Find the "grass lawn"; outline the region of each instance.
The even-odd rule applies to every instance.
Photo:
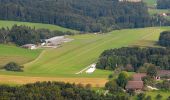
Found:
[[[162,100],[166,100],[170,95],[170,91],[149,91],[151,92],[146,92],[147,97],[148,96],[151,96],[152,98],[152,100],[155,100],[155,97],[159,94],[163,95],[162,96]]]
[[[160,32],[170,29],[170,27],[163,27],[161,28],[157,27],[153,27],[151,28],[128,29],[120,30],[112,31],[112,32],[105,34],[85,34],[81,35],[69,36],[69,38],[73,38],[75,40],[74,41],[67,43],[63,44],[60,48],[52,49],[47,49],[43,50],[43,51],[37,59],[32,62],[31,62],[24,64],[25,70],[24,68],[24,72],[14,72],[0,71],[1,76],[0,77],[2,83],[10,82],[15,83],[24,83],[40,81],[45,81],[50,80],[54,81],[77,82],[83,82],[87,80],[89,81],[85,83],[90,83],[94,86],[97,85],[104,86],[105,82],[107,82],[107,78],[109,74],[113,73],[112,71],[108,71],[102,70],[97,69],[93,74],[88,74],[84,73],[76,75],[75,73],[76,73],[93,63],[95,63],[100,55],[104,50],[114,48],[118,48],[133,45],[145,46],[145,45],[149,46],[153,46],[159,38]],[[6,56],[9,58],[14,56],[15,60],[19,59],[16,57],[20,56],[24,58],[29,58],[30,60],[29,61],[35,58],[39,55],[40,51],[33,51],[19,48],[15,47],[1,45],[0,50],[0,59]],[[100,83],[102,84],[97,84]]]
[[[155,28],[143,28],[139,29],[131,29],[119,30],[111,32],[107,34],[102,34],[98,35],[90,34],[71,36],[69,37],[74,39],[74,41],[62,45],[62,47],[55,49],[48,49],[44,50],[40,57],[37,58],[36,61],[29,63],[25,64],[25,69],[23,73],[18,73],[1,71],[1,74],[21,75],[30,76],[44,76],[49,77],[47,76],[60,77],[87,77],[91,78],[102,77],[104,78],[109,77],[107,76],[113,72],[111,71],[96,70],[93,74],[87,74],[83,73],[78,75],[74,74],[76,73],[93,63],[97,61],[98,58],[103,51],[107,49],[116,48],[127,46],[134,44],[135,44],[139,41],[141,43],[145,41],[150,41],[155,42],[158,40],[159,34],[160,32],[164,30],[165,29]]]
[[[41,52],[41,50],[29,50],[21,48],[14,46],[4,45],[0,45],[0,66],[2,66],[11,61],[18,62],[16,63],[23,64],[29,62],[37,58],[38,56]]]
[[[157,3],[156,4],[156,0],[143,0],[143,2],[144,2],[150,7],[155,7]]]
[[[150,15],[159,14],[166,13],[170,13],[170,10],[166,9],[150,9],[148,10]]]
[[[56,25],[47,24],[37,23],[23,22],[13,21],[8,21],[0,20],[0,27],[6,27],[4,28],[8,27],[11,28],[12,26],[16,24],[19,25],[24,25],[29,26],[33,28],[35,27],[37,29],[43,28],[51,30],[56,30],[66,32],[66,31],[75,32],[79,32],[77,31],[66,28],[61,27]]]

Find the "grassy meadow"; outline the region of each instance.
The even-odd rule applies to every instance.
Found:
[[[79,32],[71,29],[70,29],[62,27],[55,25],[48,24],[36,23],[24,22],[12,21],[8,21],[0,20],[0,28],[3,27],[7,28],[6,27],[12,28],[11,27],[16,24],[17,25],[23,25],[31,27],[37,29],[45,28],[46,29],[52,30],[56,30],[64,32],[70,31],[71,32]]]
[[[99,85],[100,86],[104,86],[105,82],[107,82],[107,78],[109,74],[113,73],[113,71],[99,70],[98,68],[93,74],[87,74],[84,72],[80,74],[75,74],[93,63],[95,63],[102,52],[107,49],[124,47],[129,46],[155,46],[161,32],[165,30],[170,30],[170,27],[153,27],[149,28],[130,29],[118,30],[103,34],[84,34],[80,35],[68,36],[70,38],[75,39],[71,42],[62,44],[61,47],[55,49],[33,50],[29,50],[20,48],[13,46],[0,45],[0,66],[10,61],[14,61],[20,64],[24,64],[24,72],[9,72],[2,70],[0,70],[0,83],[24,83],[22,84],[29,83],[39,81],[45,81],[49,80],[54,81],[75,82],[80,83],[84,82],[84,83],[89,83],[95,86]],[[85,82],[83,80],[88,81]]]
[[[86,74],[84,73],[76,75],[75,73],[76,73],[93,63],[95,63],[102,52],[107,49],[116,48],[135,45],[149,46],[153,46],[156,42],[158,39],[159,35],[161,31],[166,30],[166,28],[160,28],[156,27],[158,28],[150,28],[132,29],[118,30],[105,34],[96,34],[98,35],[93,34],[89,34],[70,36],[68,37],[74,39],[74,41],[67,43],[63,44],[60,48],[52,49],[45,49],[41,54],[35,61],[28,63],[24,64],[25,70],[24,68],[24,72],[20,73],[1,71],[1,74],[15,75],[36,76],[43,76],[50,77],[48,76],[59,77],[87,77],[92,78],[96,77],[105,78],[113,71],[109,71],[97,70],[92,74]],[[0,52],[4,55],[6,53]]]
[[[8,63],[9,62],[13,61],[19,63],[19,64],[23,64],[31,61],[37,58],[38,56],[41,52],[41,50],[31,50],[25,49],[10,45],[2,45],[1,43],[0,48],[0,66],[2,66]]]
[[[156,5],[156,0],[143,0],[143,2],[144,2],[150,7],[155,7]]]

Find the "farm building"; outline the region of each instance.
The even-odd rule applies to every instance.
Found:
[[[20,47],[28,49],[34,50],[32,49],[37,49],[35,44],[26,44]]]
[[[63,36],[55,36],[57,37],[53,37],[49,39],[44,40],[45,42],[44,44],[43,42],[43,47],[44,45],[49,46],[56,46],[60,45],[65,42],[69,42],[73,40],[73,39],[66,38]]]
[[[159,80],[162,78],[160,77],[166,77],[166,76],[170,77],[170,70],[159,70],[157,74],[157,75],[156,79]]]
[[[143,81],[128,81],[128,82],[125,88],[127,89],[125,90],[142,90],[144,86]]]
[[[133,81],[128,81],[128,82],[125,88],[127,89],[125,90],[142,90],[144,86],[144,84],[142,80],[142,78],[146,76],[146,74],[144,73],[136,73],[138,74],[134,74],[132,80]]]
[[[146,73],[136,73],[138,74],[134,74],[133,77],[133,81],[142,81],[142,78],[146,76]]]

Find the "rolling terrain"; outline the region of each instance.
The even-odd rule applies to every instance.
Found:
[[[18,62],[16,63],[23,64],[29,62],[37,58],[38,56],[41,52],[41,50],[34,50],[34,51],[21,48],[19,48],[15,46],[0,45],[0,66],[2,66],[11,61]]]
[[[170,29],[169,27],[163,27],[161,28],[157,27],[153,27],[151,28],[128,29],[120,30],[118,30],[103,34],[85,34],[81,35],[69,36],[67,37],[74,39],[74,41],[67,43],[63,44],[61,47],[54,49],[46,49],[41,52],[41,50],[32,50],[34,51],[18,48],[19,47],[1,45],[0,52],[1,50],[0,57],[1,60],[0,65],[4,64],[4,62],[7,62],[13,60],[19,63],[24,65],[24,72],[9,72],[1,70],[0,73],[1,74],[0,78],[2,83],[12,81],[12,83],[21,83],[33,82],[37,81],[50,80],[63,81],[63,79],[68,78],[66,82],[79,82],[81,83],[84,78],[93,85],[96,85],[100,80],[103,84],[100,84],[101,87],[107,80],[108,75],[114,72],[111,71],[97,70],[92,74],[87,74],[84,72],[81,74],[75,74],[88,66],[93,63],[95,63],[102,52],[107,49],[124,47],[127,46],[155,46],[156,42],[158,39],[160,32],[166,30]],[[95,82],[93,81],[90,81],[94,79],[98,79],[99,80]],[[3,79],[4,77],[8,77],[7,80]],[[75,80],[75,79],[79,78],[79,81]],[[4,57],[6,57],[5,61],[4,58]],[[55,79],[50,79],[53,78]]]
[[[62,27],[55,25],[48,24],[36,23],[24,22],[12,21],[8,21],[0,20],[0,28],[3,27],[7,28],[6,27],[12,28],[11,27],[16,24],[17,25],[23,25],[31,27],[36,29],[40,29],[43,28],[48,29],[52,31],[56,30],[64,32],[70,31],[71,32],[79,32],[71,29],[70,29]]]

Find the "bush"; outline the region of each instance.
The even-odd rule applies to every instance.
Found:
[[[24,71],[22,69],[23,67],[18,65],[18,64],[14,62],[9,62],[11,63],[6,64],[4,67],[5,70],[10,71],[18,71],[19,72]]]
[[[108,82],[105,84],[105,89],[109,90],[110,93],[117,93],[122,92],[122,88],[118,86],[118,85],[115,80],[112,80]]]
[[[147,96],[145,100],[152,100],[151,96]]]
[[[169,100],[170,100],[170,96],[166,99]]]
[[[161,100],[162,99],[162,95],[160,94],[158,94],[155,99],[157,100]]]
[[[146,95],[143,93],[141,93],[137,95],[137,100],[144,100]]]

